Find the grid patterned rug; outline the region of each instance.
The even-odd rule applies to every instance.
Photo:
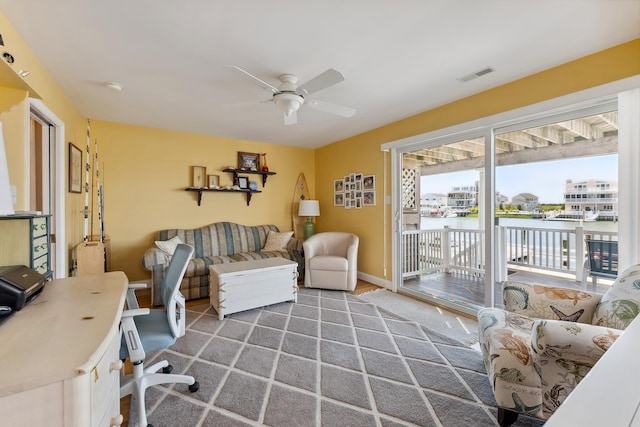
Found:
[[[192,395],[185,385],[155,386],[147,391],[146,405],[149,420],[155,427],[272,426],[284,427],[325,426],[496,426],[494,400],[480,354],[467,346],[343,292],[300,288],[297,304],[283,303],[231,315],[221,321],[208,305],[190,308],[187,313],[187,333],[170,349],[148,357],[151,362],[166,359],[174,366],[174,372],[192,374],[200,383],[200,390]],[[516,425],[542,425],[535,420],[523,417]],[[135,401],[132,402],[130,427],[137,425]]]

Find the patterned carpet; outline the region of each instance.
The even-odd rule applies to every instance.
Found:
[[[170,349],[147,357],[153,361],[167,359],[174,367],[174,372],[194,375],[201,384],[198,392],[191,394],[184,385],[154,387],[148,390],[146,406],[149,420],[155,427],[282,426],[302,427],[307,426],[496,426],[494,400],[479,352],[461,343],[343,292],[300,288],[297,303],[283,303],[231,315],[221,321],[208,305],[189,308],[187,314],[187,333]],[[538,420],[521,417],[515,426],[542,426]],[[130,426],[137,426],[135,404],[133,401]]]

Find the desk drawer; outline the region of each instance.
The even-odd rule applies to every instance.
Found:
[[[105,419],[109,419],[118,415],[119,409],[119,402],[116,413],[107,413],[113,411],[115,407],[113,403],[114,400],[119,401],[119,385],[121,361],[119,360],[120,338],[120,332],[113,337],[105,354],[94,369],[90,372],[91,388],[91,404],[92,408],[91,415],[93,426],[98,426],[100,422]]]
[[[48,258],[47,254],[38,258],[33,260],[33,269],[39,273],[44,275],[45,274],[49,271]]]
[[[47,218],[45,217],[37,217],[33,219],[32,226],[32,232],[34,237],[42,236],[47,234]]]
[[[32,248],[33,254],[34,259],[39,257],[48,253],[49,242],[48,241],[48,236],[44,235],[34,239]]]

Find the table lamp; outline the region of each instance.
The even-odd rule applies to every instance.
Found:
[[[300,203],[298,215],[302,217],[307,216],[308,218],[304,225],[304,239],[306,240],[315,233],[315,225],[312,218],[314,216],[320,216],[319,206],[319,202],[316,200],[302,200]]]

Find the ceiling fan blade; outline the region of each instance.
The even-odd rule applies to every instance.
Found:
[[[285,112],[284,114],[283,112],[284,118],[284,124],[287,125],[293,125],[297,124],[297,112],[292,112],[288,117]]]
[[[305,104],[312,108],[329,113],[338,115],[346,118],[351,117],[355,114],[356,110],[352,108],[330,103],[324,101],[314,100],[305,100]]]
[[[241,72],[245,75],[252,79],[255,84],[267,91],[274,94],[279,92],[279,89],[255,76],[239,67],[232,65],[228,65],[228,67],[233,68]]]
[[[320,74],[309,81],[303,84],[297,88],[296,93],[300,95],[305,96],[316,92],[341,82],[345,80],[343,75],[335,69],[330,69]]]

